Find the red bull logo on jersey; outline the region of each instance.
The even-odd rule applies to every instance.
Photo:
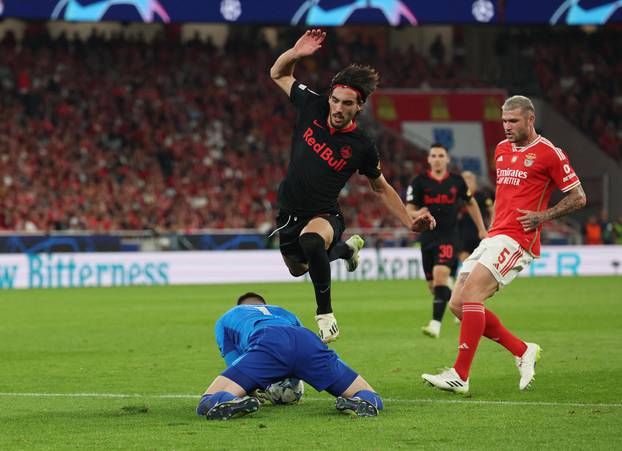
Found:
[[[303,138],[307,144],[315,153],[319,155],[321,159],[327,162],[327,164],[337,172],[339,172],[346,166],[347,162],[344,158],[337,158],[334,151],[323,142],[319,143],[313,135],[313,129],[309,127],[303,134]]]
[[[496,169],[497,179],[497,185],[510,185],[519,186],[522,179],[527,179],[528,173],[525,171],[514,169]]]
[[[453,205],[456,201],[456,193],[455,188],[452,192],[452,195],[442,194],[438,194],[433,196],[428,194],[424,194],[424,200],[423,198],[424,205],[440,204],[443,205]]]

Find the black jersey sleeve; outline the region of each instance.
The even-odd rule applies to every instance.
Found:
[[[421,199],[422,199],[420,177],[416,176],[407,187],[406,196],[406,203],[410,203],[416,205],[420,207],[422,206]]]
[[[473,195],[469,189],[468,188],[462,176],[456,176],[458,192],[458,197],[465,201],[465,202],[469,202]]]
[[[296,108],[300,110],[301,109],[308,105],[311,101],[320,97],[318,94],[308,88],[305,84],[295,81],[292,85],[290,93],[290,99]]]
[[[381,176],[380,163],[379,151],[376,144],[373,142],[371,142],[362,165],[359,169],[359,173],[371,179],[376,179]]]

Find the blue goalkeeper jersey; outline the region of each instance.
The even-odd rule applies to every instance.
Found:
[[[256,331],[266,327],[279,326],[302,327],[300,320],[293,314],[278,306],[258,304],[247,304],[234,307],[224,314],[217,322],[215,328],[216,341],[227,366],[231,366],[234,361],[244,353],[248,351],[249,345],[249,339]]]

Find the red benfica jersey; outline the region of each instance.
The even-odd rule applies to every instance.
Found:
[[[524,147],[518,147],[506,140],[499,143],[495,150],[496,172],[496,198],[494,212],[494,222],[487,236],[505,235],[514,239],[533,256],[540,256],[540,234],[541,226],[535,231],[525,232],[517,218],[524,215],[516,210],[545,211],[555,186],[563,192],[567,192],[581,183],[564,152],[545,138],[538,136],[536,140]]]

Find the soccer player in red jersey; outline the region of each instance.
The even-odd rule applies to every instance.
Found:
[[[519,389],[523,390],[529,386],[535,376],[535,365],[540,356],[541,349],[536,343],[527,343],[518,338],[505,328],[496,315],[484,307],[484,302],[500,289],[508,284],[540,254],[540,226],[545,222],[568,214],[586,205],[586,197],[580,182],[565,153],[534,130],[535,112],[531,99],[521,96],[514,96],[507,99],[502,108],[502,122],[507,139],[498,144],[495,151],[496,171],[496,191],[493,224],[487,236],[464,263],[449,304],[451,310],[461,321],[458,355],[453,367],[439,374],[423,374],[421,378],[437,388],[466,394],[469,389],[469,372],[480,338],[484,336],[502,345],[514,355],[520,376]],[[567,195],[554,206],[547,208],[548,201],[555,186]]]

